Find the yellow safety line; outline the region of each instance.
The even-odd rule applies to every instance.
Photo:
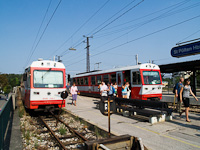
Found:
[[[198,148],[200,148],[200,146],[186,142],[184,141],[170,136],[161,134],[155,131],[141,127],[128,123],[123,122],[125,123],[124,124],[130,125],[140,129],[148,131],[156,134],[162,136],[173,140],[178,141],[185,144]],[[101,116],[103,116],[98,113],[92,111],[88,111],[88,112],[92,112]],[[111,120],[119,121],[121,120],[111,118]]]

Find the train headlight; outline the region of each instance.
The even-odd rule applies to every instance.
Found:
[[[158,89],[161,89],[161,87],[158,87]]]
[[[39,95],[39,92],[34,92],[35,95]]]

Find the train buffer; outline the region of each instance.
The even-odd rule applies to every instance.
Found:
[[[125,116],[135,115],[139,115],[144,116],[149,118],[149,122],[152,124],[159,122],[162,122],[166,120],[172,120],[172,115],[173,109],[168,108],[168,104],[164,102],[154,101],[150,101],[138,100],[119,98],[115,98],[115,101],[117,112],[121,112]]]

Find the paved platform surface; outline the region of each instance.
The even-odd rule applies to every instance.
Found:
[[[200,149],[200,114],[190,113],[190,118],[192,122],[190,123],[185,122],[185,114],[180,118],[177,113],[173,113],[173,120],[167,122],[159,123],[152,125],[147,121],[137,118],[128,118],[120,115],[114,114],[111,117],[111,129],[112,133],[119,135],[128,134],[133,135],[131,136],[141,137],[145,146],[152,150],[189,150],[193,150]],[[107,130],[108,121],[106,116],[103,116],[97,108],[96,110],[96,104],[99,100],[99,99],[88,97],[78,96],[77,102],[77,106],[71,105],[71,96],[69,96],[66,101],[66,109],[79,116],[89,121],[94,124],[98,125],[98,126]]]

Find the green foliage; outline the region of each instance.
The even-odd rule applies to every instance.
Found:
[[[3,90],[5,94],[7,94],[11,91],[13,87],[21,85],[20,84],[21,76],[23,75],[19,74],[0,74],[0,90]]]

